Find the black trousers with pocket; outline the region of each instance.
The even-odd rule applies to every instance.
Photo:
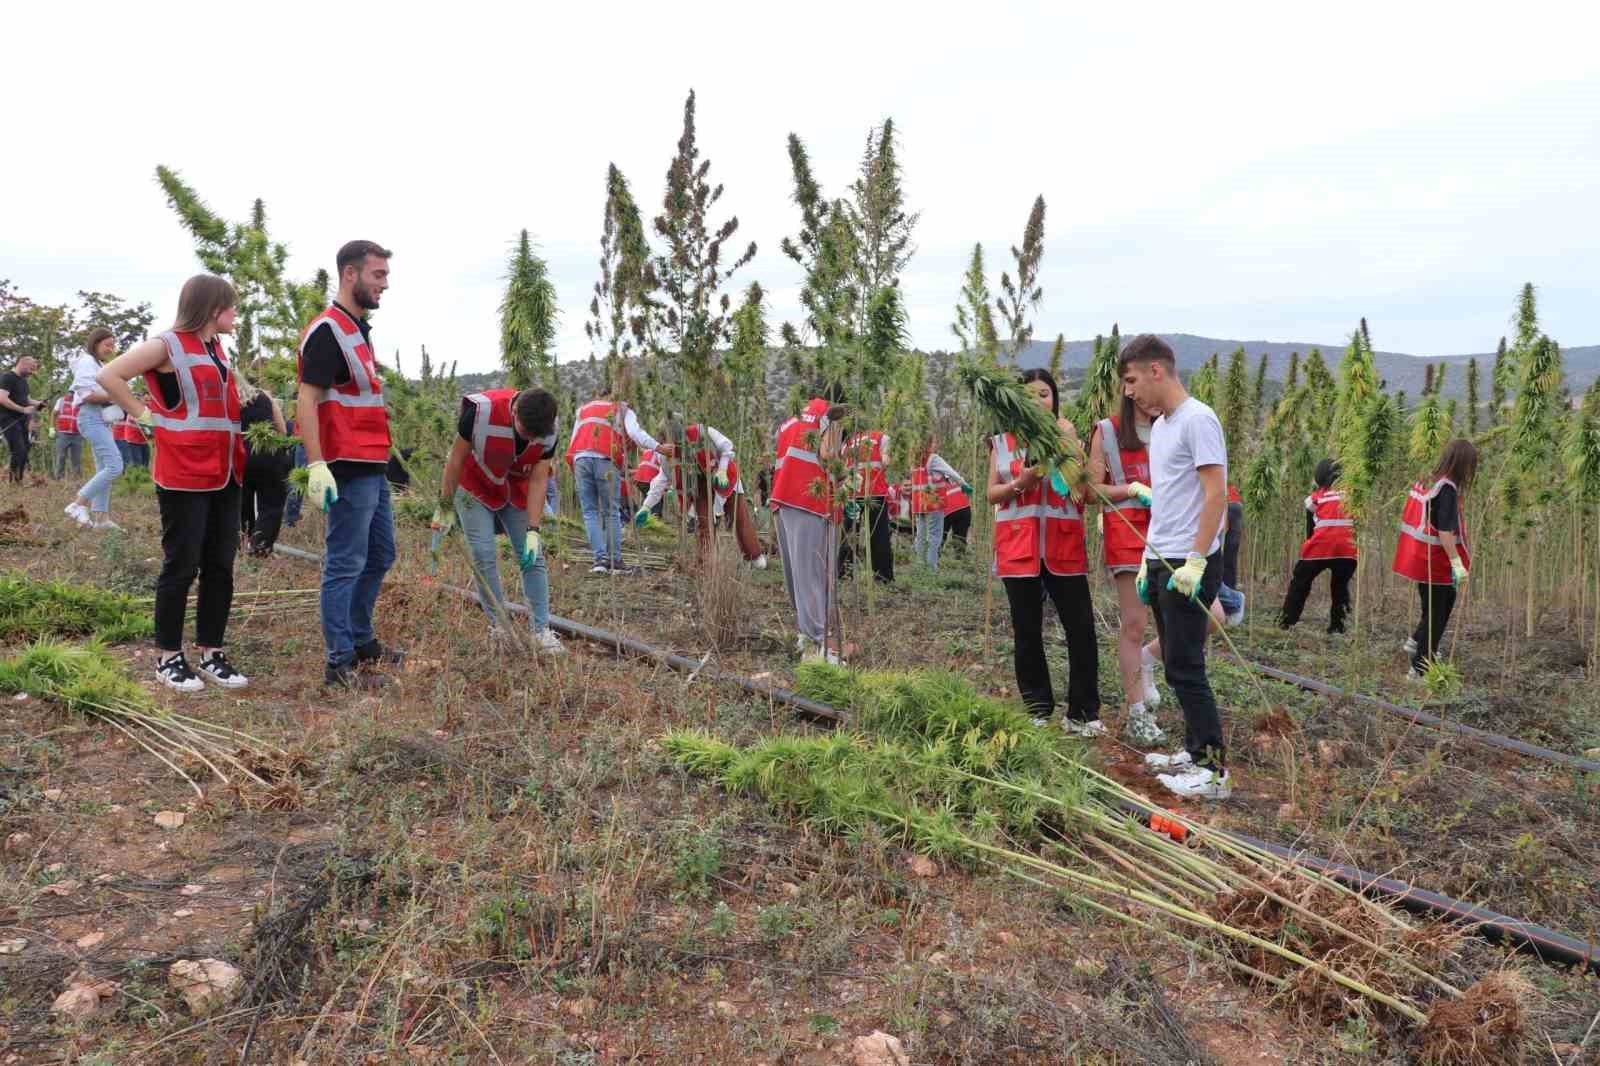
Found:
[[[1315,581],[1324,571],[1331,572],[1331,592],[1332,602],[1328,633],[1341,633],[1345,631],[1345,620],[1352,603],[1350,588],[1358,561],[1351,558],[1321,558],[1317,559],[1301,559],[1296,563],[1283,607],[1280,622],[1282,629],[1297,625]]]
[[[1457,598],[1457,591],[1453,584],[1438,584],[1418,582],[1417,587],[1421,609],[1421,616],[1413,633],[1416,649],[1411,658],[1411,666],[1420,672],[1425,668],[1426,660],[1435,657]]]
[[[1087,575],[1058,576],[1042,570],[1039,576],[1003,578],[1014,632],[1014,668],[1021,698],[1035,716],[1048,717],[1054,712],[1055,698],[1043,641],[1044,602],[1047,594],[1054,604],[1068,644],[1068,717],[1076,721],[1094,721],[1100,717],[1100,699],[1098,689],[1098,647]]]
[[[239,486],[230,481],[225,488],[212,491],[176,491],[157,488],[162,528],[163,565],[156,584],[155,619],[157,645],[163,652],[181,651],[187,598],[197,576],[199,581],[195,630],[196,644],[202,647],[222,647],[233,594],[233,569],[237,550],[241,508]]]
[[[1148,575],[1155,626],[1161,645],[1166,680],[1176,695],[1185,719],[1185,747],[1195,762],[1218,769],[1225,765],[1226,745],[1217,703],[1206,672],[1206,647],[1211,621],[1210,608],[1222,580],[1221,550],[1208,557],[1206,568],[1194,600],[1166,587],[1173,573],[1184,565],[1185,559],[1149,560]]]

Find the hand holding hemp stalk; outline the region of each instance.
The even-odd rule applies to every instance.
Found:
[[[1018,480],[1025,489],[1049,474],[1053,489],[1063,496],[1080,489],[1086,482],[1086,455],[1070,421],[1056,417],[1036,403],[1012,373],[964,357],[957,363],[957,378],[972,394],[976,403],[988,414],[999,431],[1012,433],[1026,450],[1035,467],[1024,471]]]

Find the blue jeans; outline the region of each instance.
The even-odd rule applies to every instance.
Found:
[[[498,624],[505,601],[499,576],[495,532],[496,517],[506,533],[519,563],[526,545],[528,518],[526,511],[509,505],[493,512],[470,494],[458,487],[454,497],[454,507],[473,560],[474,579],[478,590],[479,602],[492,624]],[[536,633],[549,625],[549,592],[547,564],[542,550],[530,567],[521,569],[523,594],[529,613],[531,627]]]
[[[937,572],[939,555],[944,535],[944,514],[941,510],[915,516],[916,522],[913,549],[913,557],[922,556],[930,568]]]
[[[621,545],[622,538],[620,515],[617,502],[620,496],[620,476],[610,459],[593,456],[579,456],[575,462],[577,494],[594,563],[620,567],[623,563]]]
[[[1236,614],[1244,608],[1244,595],[1225,584],[1220,584],[1218,589],[1217,598],[1221,603],[1225,612],[1229,614]]]
[[[79,409],[79,432],[90,445],[95,465],[95,474],[78,491],[78,496],[88,501],[91,512],[103,514],[108,511],[112,483],[123,473],[124,465],[111,429],[102,418],[102,406],[97,404],[86,404]]]
[[[353,661],[356,649],[375,640],[372,616],[384,576],[396,560],[396,546],[389,485],[381,466],[376,466],[376,473],[337,479],[338,499],[329,507],[320,598],[320,612],[328,663],[335,666]]]

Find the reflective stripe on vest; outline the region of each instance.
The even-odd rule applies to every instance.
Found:
[[[1131,483],[1126,474],[1121,455],[1121,449],[1115,423],[1108,417],[1098,423],[1101,435],[1102,450],[1107,462],[1109,475],[1112,480],[1108,483],[1125,485]],[[1129,497],[1111,504],[1112,509],[1124,510],[1139,509],[1149,509],[1136,498]]]
[[[507,481],[507,475],[497,475],[487,461],[487,446],[490,437],[513,440],[513,449],[515,434],[513,429],[492,424],[492,401],[487,395],[480,393],[466,397],[474,404],[477,412],[474,423],[472,446],[474,455],[481,473],[494,485],[503,486]]]
[[[178,417],[157,413],[154,407],[150,407],[152,426],[171,432],[188,432],[201,431],[239,433],[239,423],[227,417],[205,417],[198,414],[201,404],[192,371],[198,365],[214,366],[209,354],[196,356],[184,351],[178,338],[172,330],[160,334],[174,368],[184,414]],[[226,383],[222,402],[226,408]]]
[[[366,361],[361,357],[360,348],[367,345],[357,324],[353,332],[346,332],[331,310],[324,312],[315,319],[304,335],[308,338],[323,322],[327,323],[345,357],[351,380],[348,386],[338,386],[325,390],[323,401],[346,407],[384,407],[380,383],[376,383],[367,370]],[[348,387],[355,388],[354,394],[340,391]]]

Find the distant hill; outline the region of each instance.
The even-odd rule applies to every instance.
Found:
[[[1330,371],[1335,373],[1344,350],[1344,343],[1326,344],[1231,340],[1184,334],[1159,334],[1174,348],[1180,370],[1193,371],[1217,352],[1226,360],[1236,348],[1243,347],[1252,373],[1261,354],[1268,355],[1268,379],[1282,381],[1292,352],[1299,352],[1303,358],[1314,348],[1320,348]],[[1421,391],[1427,364],[1448,363],[1444,394],[1448,396],[1464,396],[1467,364],[1472,354],[1424,358],[1396,352],[1375,352],[1379,374],[1391,389],[1403,389],[1413,398]],[[1568,389],[1575,395],[1584,392],[1600,373],[1600,344],[1562,349]],[[1093,341],[1068,341],[1063,360],[1068,369],[1082,371],[1092,353]],[[1048,366],[1053,342],[1034,341],[1018,358],[1020,367]],[[1494,352],[1477,353],[1485,400],[1488,387],[1487,373],[1493,364]]]
[[[1261,353],[1268,355],[1268,381],[1281,384],[1292,353],[1300,352],[1302,359],[1314,348],[1320,348],[1331,373],[1336,374],[1344,349],[1343,343],[1323,344],[1224,339],[1181,334],[1160,334],[1174,348],[1181,371],[1193,371],[1218,352],[1225,362],[1236,348],[1244,348],[1252,375]],[[1448,364],[1444,395],[1464,396],[1467,364],[1472,354],[1424,358],[1396,352],[1376,352],[1375,357],[1380,376],[1391,389],[1404,390],[1412,400],[1420,393],[1427,364]],[[1574,395],[1581,395],[1600,374],[1600,344],[1562,349],[1567,388]],[[563,362],[558,369],[563,385],[578,396],[592,395],[598,384],[599,370],[585,359]],[[772,402],[781,404],[793,380],[782,353],[774,350],[769,358],[768,385]],[[1068,341],[1064,357],[1069,382],[1080,378],[1092,352],[1093,341]],[[1053,342],[1035,341],[1019,356],[1018,365],[1024,368],[1048,365]],[[954,363],[950,352],[927,353],[930,392],[938,392],[942,373]],[[464,374],[457,380],[464,393],[500,384],[503,375],[495,373]],[[1486,402],[1494,353],[1478,353],[1483,398]]]

